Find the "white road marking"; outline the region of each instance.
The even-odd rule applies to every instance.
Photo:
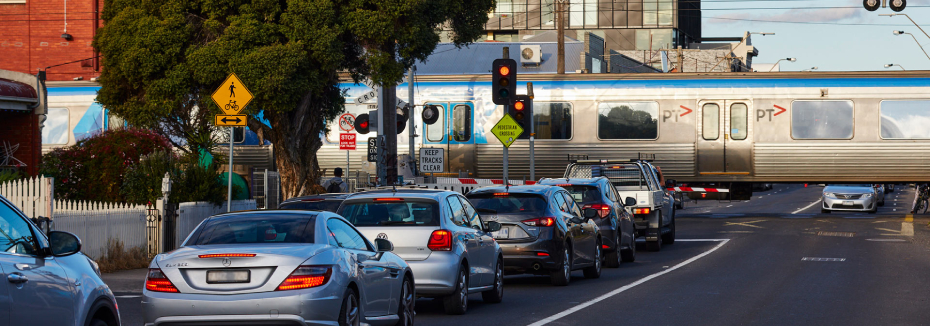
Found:
[[[805,261],[818,261],[837,262],[843,262],[847,259],[845,258],[832,258],[812,257],[804,257],[800,260]]]
[[[604,300],[623,292],[643,283],[675,270],[693,262],[715,251],[727,243],[731,239],[678,239],[675,241],[688,242],[707,242],[711,241],[720,243],[711,249],[663,271],[647,276],[625,286],[619,288],[593,299],[546,318],[528,325],[529,326],[540,326],[548,324]]]
[[[820,203],[821,201],[819,200],[814,202],[813,202],[810,204],[793,212],[792,214],[796,214],[809,208],[816,204]]]
[[[885,242],[903,242],[907,240],[902,239],[866,239],[866,241]]]

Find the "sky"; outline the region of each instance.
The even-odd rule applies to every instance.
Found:
[[[792,57],[797,58],[796,62],[781,61],[780,65],[781,71],[797,71],[818,67],[818,71],[863,71],[886,70],[884,64],[897,64],[908,70],[930,70],[930,60],[910,35],[894,35],[893,30],[900,30],[913,34],[926,50],[930,51],[930,39],[905,16],[884,17],[878,15],[895,13],[889,7],[870,12],[864,9],[862,0],[705,0],[701,2],[702,9],[703,37],[739,37],[746,31],[772,33],[776,35],[752,35],[752,44],[759,50],[759,56],[753,59],[753,63],[774,63],[779,59]],[[930,0],[908,0],[906,8],[900,13],[907,14],[930,34]],[[886,69],[902,69],[897,66]]]

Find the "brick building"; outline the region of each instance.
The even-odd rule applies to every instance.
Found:
[[[43,97],[39,96],[37,79],[33,76],[24,73],[0,70],[0,169],[12,169],[32,175],[37,174],[41,155],[41,143],[40,120],[44,113]]]
[[[38,70],[72,61],[79,61],[47,69],[47,80],[52,81],[88,80],[99,76],[100,62],[92,46],[92,42],[98,27],[103,26],[99,14],[102,9],[103,0],[0,0],[0,70],[8,70],[32,74],[36,74]]]

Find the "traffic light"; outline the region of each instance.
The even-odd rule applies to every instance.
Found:
[[[533,108],[532,99],[527,95],[516,95],[513,103],[508,108],[508,112],[511,116],[524,130],[523,134],[521,135],[520,139],[528,138],[530,133],[533,113]]]
[[[421,114],[424,124],[431,125],[435,123],[439,120],[441,106],[435,105],[426,105],[423,110]]]
[[[495,59],[492,64],[492,97],[493,103],[500,105],[508,105],[512,104],[516,96],[517,70],[516,60],[511,59]]]
[[[364,113],[357,116],[354,122],[354,127],[356,131],[360,134],[365,134],[369,133],[370,122],[369,121],[369,114]]]
[[[407,124],[408,119],[408,115],[405,110],[404,114],[397,114],[396,119],[396,133],[399,134],[403,132],[404,131]]]

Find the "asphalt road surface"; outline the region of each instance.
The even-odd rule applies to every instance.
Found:
[[[580,271],[575,272],[569,287],[550,286],[548,277],[508,276],[505,280],[505,295],[502,304],[484,304],[478,294],[471,294],[468,313],[459,317],[443,314],[441,302],[429,299],[417,300],[416,325],[619,325],[922,325],[930,319],[930,230],[927,226],[930,215],[911,216],[905,213],[913,197],[913,189],[898,187],[899,191],[886,195],[887,204],[877,214],[855,213],[820,214],[819,197],[822,188],[815,185],[776,185],[774,190],[757,193],[750,202],[691,201],[677,215],[678,242],[663,247],[661,252],[638,251],[636,262],[623,264],[617,269],[605,268],[600,279],[585,279]],[[137,292],[117,292],[123,325],[142,325]]]

